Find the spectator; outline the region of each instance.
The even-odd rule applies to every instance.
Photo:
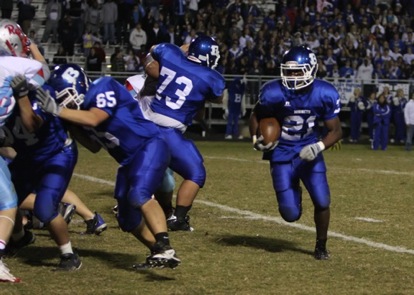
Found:
[[[54,66],[62,64],[66,64],[67,62],[66,54],[67,56],[67,54],[63,46],[61,45],[60,44],[56,53],[53,58],[53,62],[52,60]]]
[[[414,60],[414,55],[412,46],[408,46],[407,48],[407,52],[403,55],[403,59],[406,64],[410,65],[412,60]]]
[[[372,81],[372,77],[374,70],[371,60],[367,58],[365,58],[361,64],[362,65],[359,65],[357,70],[356,77],[357,81],[359,81],[363,83],[371,83]]]
[[[148,37],[146,46],[146,50],[149,51],[150,48],[154,45],[162,43],[166,41],[167,39],[166,32],[163,31],[160,27],[160,26],[159,22],[154,22],[152,26],[152,28],[147,31],[147,37]]]
[[[103,32],[104,30],[103,38],[103,42],[104,46],[108,42],[113,45],[116,43],[115,34],[115,24],[117,20],[118,14],[118,5],[112,0],[106,0],[102,7],[102,12]]]
[[[93,34],[98,36],[100,34],[100,30],[102,22],[102,11],[98,4],[97,0],[91,0],[91,5],[86,8],[85,13],[85,26],[87,26],[91,32]]]
[[[129,72],[138,72],[143,70],[140,59],[136,56],[136,53],[132,50],[130,50],[128,54],[124,58],[126,71]]]
[[[412,142],[414,134],[414,93],[411,94],[411,99],[408,101],[404,110],[404,116],[406,127],[406,150],[411,152],[412,148]]]
[[[362,96],[362,92],[361,88],[355,88],[353,94],[350,98],[349,102],[350,112],[350,137],[349,142],[353,143],[357,143],[360,138],[363,115],[366,110],[368,106],[368,100]]]
[[[82,37],[83,43],[83,52],[85,57],[87,57],[88,56],[91,49],[94,45],[97,42],[101,42],[101,39],[100,39],[92,33],[90,28],[91,27],[87,26],[86,30]]]
[[[82,42],[82,37],[85,23],[84,22],[84,13],[83,0],[70,0],[69,4],[69,8],[68,15],[71,17],[72,21],[71,30],[74,31],[70,34],[74,34],[75,42]]]
[[[183,42],[181,35],[179,31],[179,27],[174,27],[174,25],[169,25],[167,34],[166,39],[167,42],[173,44],[178,45],[176,46],[181,46]]]
[[[2,13],[2,19],[11,19],[13,8],[13,0],[1,0],[0,2],[0,6]]]
[[[147,36],[146,32],[142,29],[142,27],[140,23],[137,23],[134,29],[131,31],[129,39],[129,42],[132,47],[134,51],[136,51],[140,50],[142,45],[146,45],[147,43]]]
[[[86,59],[86,69],[87,71],[100,72],[102,71],[102,63],[104,62],[101,58],[97,52],[95,47],[92,47],[90,51],[89,50],[89,54]]]
[[[31,27],[32,20],[34,19],[36,11],[36,8],[32,5],[31,4],[32,0],[20,0],[17,5],[18,9],[18,23],[21,27],[24,33],[28,35],[29,31]]]
[[[394,129],[394,139],[395,143],[400,144],[406,143],[405,142],[406,132],[405,132],[404,109],[405,108],[408,101],[406,97],[404,96],[404,92],[402,88],[398,88],[395,96],[392,100],[391,109],[392,117],[392,121],[395,128]]]
[[[243,117],[246,113],[245,104],[245,86],[247,81],[245,77],[242,79],[239,77],[235,77],[234,80],[229,83],[227,91],[228,93],[226,102],[225,97],[223,97],[223,107],[225,111],[224,117],[227,121],[225,136],[226,141],[234,138],[243,139],[243,135],[239,133],[239,118]]]
[[[372,150],[378,150],[380,146],[382,150],[386,150],[388,143],[388,136],[391,113],[390,107],[388,104],[384,93],[382,93],[378,96],[377,100],[373,105],[372,110],[373,108],[373,135]]]
[[[66,15],[64,20],[60,26],[59,25],[60,30],[59,37],[60,35],[62,45],[67,55],[72,56],[74,53],[74,46],[77,39],[77,33],[71,16],[70,15]]]
[[[122,49],[118,46],[116,46],[114,52],[111,56],[110,58],[111,66],[111,71],[114,72],[124,72],[125,70],[125,63]]]
[[[46,16],[46,21],[44,33],[42,38],[42,42],[44,43],[48,42],[50,36],[52,33],[52,43],[56,43],[58,40],[58,26],[62,15],[62,11],[61,2],[58,0],[49,0],[48,4],[47,4],[45,12]]]

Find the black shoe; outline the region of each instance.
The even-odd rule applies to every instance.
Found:
[[[62,216],[67,224],[69,224],[71,221],[76,211],[76,206],[72,204],[68,203],[65,203],[61,202],[60,204],[59,202],[59,206],[58,210],[59,212]]]
[[[19,240],[17,241],[12,240],[14,239],[10,239],[10,240],[6,247],[5,252],[6,252],[6,256],[11,257],[15,256],[19,250],[35,242],[36,238],[34,234],[30,231],[29,230],[25,230],[24,236]]]
[[[190,217],[187,215],[184,220],[178,220],[176,216],[175,215],[171,215],[167,220],[167,226],[170,231],[193,231],[194,229],[195,228],[191,227],[189,223]]]
[[[60,255],[60,259],[61,259],[59,264],[55,270],[60,271],[73,271],[77,270],[81,268],[82,263],[79,257],[76,253],[68,253]]]
[[[142,270],[150,268],[168,268],[175,269],[181,262],[181,261],[176,255],[175,250],[168,246],[161,250],[154,251],[153,250],[151,255],[146,258],[146,262],[141,264],[133,265],[133,268],[137,270]]]
[[[329,253],[326,248],[320,248],[316,247],[314,253],[314,258],[317,260],[328,260],[330,257]]]

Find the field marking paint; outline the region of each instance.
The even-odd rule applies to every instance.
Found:
[[[211,207],[217,208],[223,211],[234,213],[250,219],[262,220],[267,221],[273,222],[277,224],[295,228],[306,231],[315,232],[315,228],[297,223],[289,223],[285,222],[282,218],[278,217],[272,217],[259,214],[249,211],[235,208],[208,201],[195,199],[195,202]],[[414,250],[413,250],[398,246],[391,246],[386,244],[370,241],[366,239],[350,236],[335,232],[329,231],[329,236],[339,238],[343,240],[367,245],[368,246],[385,250],[392,252],[410,254],[414,255]],[[107,185],[114,186],[116,182],[105,180],[91,176],[74,173],[73,176],[89,181]]]
[[[384,222],[383,220],[373,219],[374,218],[360,217],[355,217],[356,220],[359,220],[369,222],[376,223],[380,223]]]

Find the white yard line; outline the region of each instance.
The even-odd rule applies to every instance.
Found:
[[[245,210],[241,210],[236,208],[204,200],[196,199],[195,202],[211,207],[217,208],[223,211],[232,213],[240,215],[246,218],[251,219],[262,220],[275,223],[281,225],[299,229],[304,231],[315,232],[315,228],[297,223],[289,223],[285,222],[282,218],[278,217],[273,217],[255,213],[250,211]],[[360,238],[329,231],[329,236],[338,238],[343,240],[357,243],[366,245],[373,248],[377,248],[385,250],[392,252],[410,254],[414,255],[414,250],[399,246],[391,246],[386,244],[374,242],[363,238]],[[82,174],[74,173],[73,176],[92,182],[114,186],[115,182],[102,179]],[[232,158],[225,158],[227,159],[236,160],[240,161],[242,159]],[[394,171],[393,173],[398,174],[399,172]],[[210,158],[216,158],[214,157],[207,157]],[[248,160],[244,161],[252,162]],[[393,171],[387,171],[388,173]],[[368,170],[366,169],[360,169],[363,170]],[[378,172],[377,170],[374,172]]]

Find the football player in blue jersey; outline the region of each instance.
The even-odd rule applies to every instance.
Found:
[[[177,46],[167,43],[162,43],[151,47],[151,54],[146,62],[145,69],[149,76],[158,79],[157,92],[149,107],[144,111],[144,115],[159,126],[164,139],[168,144],[171,154],[170,168],[182,177],[183,181],[178,189],[175,213],[175,218],[169,219],[168,226],[170,230],[177,230],[192,231],[187,215],[200,188],[204,186],[206,174],[202,156],[193,142],[182,136],[186,129],[204,106],[206,101],[221,103],[225,86],[225,82],[223,76],[215,70],[220,57],[218,44],[213,38],[204,35],[196,38],[189,44],[187,53]]]
[[[159,204],[152,196],[161,182],[170,159],[170,153],[167,145],[161,137],[157,126],[150,121],[145,119],[139,105],[126,88],[111,77],[104,77],[100,78],[89,85],[89,80],[84,72],[77,64],[67,64],[56,67],[48,82],[55,89],[58,103],[46,92],[38,89],[37,97],[43,110],[74,124],[82,126],[84,131],[101,146],[121,165],[118,170],[114,195],[118,203],[118,212],[117,217],[120,228],[125,231],[131,233],[151,250],[151,255],[147,257],[146,263],[138,266],[153,267],[167,267],[174,268],[179,265],[181,261],[176,255],[175,250],[171,247],[167,230],[166,218]]]
[[[301,181],[309,193],[314,205],[314,219],[316,227],[316,243],[314,253],[315,259],[324,260],[330,258],[326,246],[328,229],[330,217],[330,192],[326,174],[326,167],[322,153],[323,150],[333,145],[341,139],[342,131],[338,114],[340,110],[340,98],[338,92],[330,83],[315,78],[318,67],[316,56],[310,49],[305,46],[293,47],[284,54],[281,64],[281,79],[270,81],[264,84],[260,91],[259,98],[250,121],[250,131],[254,141],[254,148],[264,152],[264,159],[269,160],[271,175],[280,213],[283,219],[290,223],[296,221],[301,217],[302,209],[302,196],[300,182]],[[274,117],[281,123],[281,135],[277,142],[264,144],[257,127],[260,119]],[[318,121],[323,121],[327,131],[323,138],[320,137]],[[259,134],[259,138],[255,138]]]
[[[52,238],[61,251],[60,262],[56,269],[69,271],[81,268],[81,262],[77,254],[73,252],[67,224],[58,210],[58,205],[66,190],[72,175],[78,156],[76,144],[68,135],[59,118],[41,111],[36,102],[35,92],[31,90],[29,99],[28,83],[23,75],[16,75],[12,81],[13,94],[17,99],[18,107],[6,123],[4,130],[9,141],[17,154],[9,166],[12,178],[19,200],[20,205],[29,194],[35,191],[37,195],[34,205],[33,212],[38,219],[45,224]],[[24,227],[19,217],[16,221],[15,228]]]

